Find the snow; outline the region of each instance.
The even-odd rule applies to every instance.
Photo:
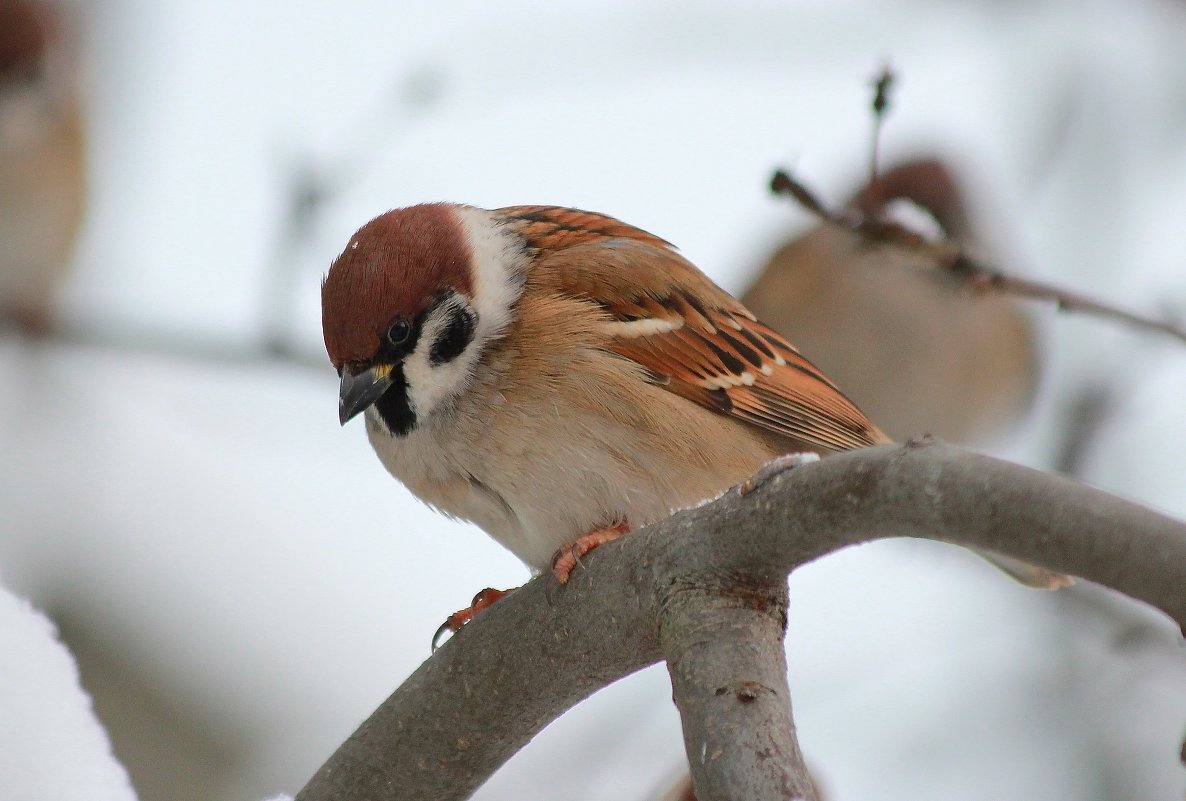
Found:
[[[301,352],[321,358],[317,281],[359,224],[390,207],[439,198],[488,206],[549,201],[608,211],[667,238],[726,287],[738,288],[771,244],[808,220],[764,191],[772,167],[787,164],[832,200],[860,175],[868,142],[868,81],[887,58],[901,77],[884,138],[883,161],[931,148],[963,166],[1000,261],[1143,310],[1182,309],[1186,151],[1180,100],[1186,81],[1183,11],[1178,6],[1124,2],[1001,4],[700,2],[496,3],[459,11],[444,4],[165,4],[129,0],[91,8],[93,204],[65,310],[69,319],[166,340],[177,333],[248,346],[258,339],[292,164],[304,157],[344,182],[287,258],[295,287],[290,329]],[[89,625],[153,682],[197,709],[240,754],[216,796],[239,799],[297,790],[346,735],[422,661],[435,627],[483,586],[514,587],[527,572],[485,535],[422,508],[382,470],[358,424],[338,428],[334,372],[278,363],[176,358],[80,344],[32,344],[0,338],[0,560],[8,586],[49,610],[83,610]],[[1095,798],[1112,781],[1126,797],[1181,797],[1186,778],[1174,756],[1186,710],[1183,655],[1164,620],[1107,599],[1091,610],[1010,584],[978,559],[940,544],[909,541],[854,547],[794,574],[788,653],[797,721],[806,755],[830,798]],[[1181,403],[1186,384],[1183,349],[1112,325],[1040,312],[1048,370],[1033,416],[991,449],[1025,463],[1050,467],[1074,392],[1095,379],[1117,386],[1118,403],[1085,461],[1085,479],[1183,516],[1186,512]],[[641,798],[681,770],[682,744],[666,674],[659,666],[618,683],[555,722],[479,791],[478,800],[553,797],[558,786],[572,799]],[[109,798],[130,798],[68,662],[43,619],[24,609],[20,625],[40,636],[33,676],[74,717],[55,756],[79,772],[104,766]],[[0,714],[0,744],[36,720],[16,727]],[[57,792],[46,774],[43,798],[93,797]],[[0,784],[20,768],[0,758]]]
[[[65,647],[58,641],[54,624],[27,602],[0,587],[0,739],[0,780],[5,798],[20,801],[136,801],[124,768],[113,757],[106,733],[92,711],[90,699],[79,685],[77,665]]]

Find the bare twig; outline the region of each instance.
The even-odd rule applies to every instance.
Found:
[[[873,128],[871,142],[869,185],[871,190],[875,192],[880,173],[879,164],[879,157],[881,132],[885,117],[889,107],[890,92],[897,78],[888,64],[882,70],[874,82],[874,96],[871,104],[873,115]]]
[[[545,578],[537,578],[486,611],[428,659],[340,748],[297,796],[298,801],[379,801],[408,798],[442,801],[465,798],[552,719],[598,689],[661,658],[667,658],[680,699],[690,763],[701,760],[699,743],[721,742],[725,736],[712,717],[729,705],[727,725],[754,732],[771,721],[780,687],[761,652],[753,662],[696,644],[719,636],[766,644],[781,628],[782,599],[773,590],[793,568],[851,544],[889,536],[929,537],[994,551],[1104,584],[1161,609],[1182,625],[1186,617],[1186,524],[1082,484],[929,441],[843,453],[769,477],[744,495],[734,489],[713,503],[677,514],[597,550],[549,606]],[[789,719],[782,720],[777,747],[753,739],[735,748],[758,748],[781,768],[762,772],[755,784],[727,795],[702,793],[700,798],[810,798],[809,781],[794,753],[783,751]],[[698,791],[721,787],[727,760],[705,761],[696,776]],[[711,630],[693,620],[696,609],[718,620]]]
[[[770,189],[775,194],[790,196],[804,208],[824,221],[847,227],[855,223],[847,219],[843,216],[832,212],[807,186],[800,182],[785,170],[777,169],[771,178]]]
[[[775,170],[770,189],[776,194],[791,197],[806,210],[825,222],[843,227],[871,244],[887,243],[913,251],[934,267],[960,279],[973,290],[994,292],[1053,303],[1058,311],[1085,313],[1126,323],[1135,327],[1166,334],[1186,343],[1186,326],[1168,321],[1159,321],[1127,311],[1095,299],[1048,284],[1017,277],[978,261],[959,247],[948,241],[931,241],[895,222],[855,210],[848,214],[835,212],[822,203],[811,189],[783,169]]]
[[[948,263],[947,269],[969,281],[976,288],[988,288],[1016,296],[1052,302],[1058,311],[1081,312],[1112,319],[1138,327],[1163,333],[1186,342],[1186,328],[1171,322],[1154,320],[1088,297],[1041,282],[1037,282],[1009,275],[998,269],[986,266],[959,251]]]
[[[1117,409],[1120,399],[1116,385],[1098,379],[1079,387],[1070,399],[1062,416],[1067,421],[1053,463],[1054,469],[1065,475],[1076,477],[1081,475],[1091,449],[1102,429]]]

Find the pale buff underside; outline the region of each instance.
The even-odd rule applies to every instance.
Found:
[[[433,414],[405,438],[391,438],[383,429],[373,408],[366,413],[369,438],[387,469],[421,499],[450,516],[474,522],[534,569],[544,568],[557,548],[594,529],[626,519],[634,529],[716,495],[750,475],[768,459],[794,448],[791,441],[703,408],[646,381],[640,366],[603,350],[605,320],[589,302],[528,292],[516,304],[516,323],[505,338],[489,345],[473,385],[448,409]]]

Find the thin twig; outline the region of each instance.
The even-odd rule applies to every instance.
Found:
[[[1061,474],[1073,477],[1081,477],[1089,452],[1096,442],[1102,429],[1116,411],[1120,400],[1116,385],[1098,379],[1078,388],[1070,400],[1063,415],[1067,423],[1052,466]]]
[[[770,188],[774,194],[790,196],[804,208],[824,221],[847,227],[851,224],[840,216],[833,214],[821,200],[809,189],[786,171],[778,168],[771,177]]]
[[[880,175],[879,158],[881,132],[885,117],[889,108],[890,92],[895,82],[896,77],[891,68],[886,64],[874,82],[874,96],[872,101],[873,125],[869,171],[869,186],[874,192]]]
[[[822,221],[843,227],[870,243],[888,243],[914,251],[939,269],[962,280],[970,288],[1053,303],[1058,311],[1084,313],[1126,323],[1134,327],[1162,333],[1186,343],[1186,327],[1174,322],[1155,320],[1053,285],[1012,276],[1000,269],[986,265],[948,241],[932,241],[897,223],[852,210],[847,214],[838,213],[828,208],[809,187],[783,169],[775,170],[771,183],[772,193],[793,198],[799,205]]]
[[[998,269],[986,266],[961,251],[946,267],[953,273],[964,277],[977,287],[994,289],[1011,295],[1052,302],[1058,311],[1087,313],[1120,321],[1138,327],[1160,332],[1186,342],[1186,327],[1167,321],[1158,321],[1058,287],[1009,275]]]

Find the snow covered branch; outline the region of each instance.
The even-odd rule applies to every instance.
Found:
[[[886,537],[924,537],[992,550],[1100,583],[1159,608],[1180,624],[1186,624],[1186,524],[1070,480],[925,440],[851,452],[790,469],[772,468],[712,503],[685,511],[597,550],[563,590],[548,596],[547,577],[538,577],[485,612],[426,661],[338,750],[297,796],[297,801],[466,798],[543,727],[576,703],[619,678],[664,658],[670,670],[698,798],[815,799],[794,735],[781,639],[785,628],[786,575],[798,566],[846,546]]]

